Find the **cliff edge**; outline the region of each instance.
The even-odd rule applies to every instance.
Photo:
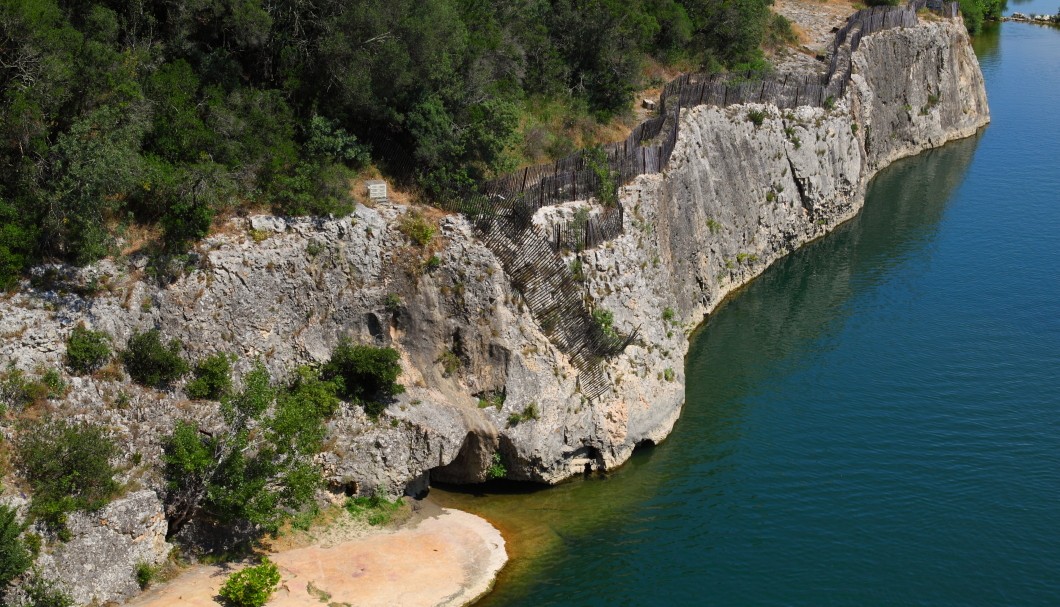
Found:
[[[204,240],[193,254],[191,270],[165,287],[145,278],[146,258],[113,259],[82,269],[39,267],[35,283],[0,302],[0,355],[22,369],[61,368],[65,338],[79,322],[110,333],[119,345],[134,331],[158,327],[167,338],[180,338],[191,360],[219,351],[238,355],[237,376],[260,359],[277,378],[326,359],[341,337],[395,347],[401,354],[405,392],[374,420],[356,406],[345,406],[330,426],[326,452],[318,459],[335,491],[417,493],[434,480],[465,483],[485,481],[498,462],[509,479],[554,483],[584,470],[617,467],[641,444],[659,442],[671,431],[684,401],[684,362],[690,332],[733,290],[750,281],[778,258],[830,231],[860,211],[869,179],[893,160],[973,134],[990,120],[983,78],[961,19],[925,15],[915,26],[887,29],[862,37],[849,55],[849,87],[822,107],[761,104],[699,105],[678,110],[679,134],[664,172],[638,177],[620,190],[622,234],[587,250],[562,253],[564,263],[575,269],[593,309],[610,311],[618,333],[638,336],[621,353],[600,363],[608,388],[593,400],[579,393],[579,368],[548,337],[499,259],[462,216],[426,211],[440,233],[424,247],[413,242],[399,229],[407,207],[386,202],[336,219],[288,219],[266,216],[232,220],[227,229]],[[67,377],[71,391],[55,407],[67,417],[105,423],[125,446],[128,479],[163,493],[159,470],[161,439],[180,418],[215,419],[217,403],[189,399],[179,386],[167,392],[142,388],[121,377]],[[541,208],[532,219],[543,240],[585,208],[591,215],[600,209],[592,200]],[[163,545],[164,522],[149,544]],[[92,596],[107,601],[117,594],[99,591]]]

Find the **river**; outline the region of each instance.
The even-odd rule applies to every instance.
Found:
[[[1060,30],[1009,22],[989,30],[975,42],[987,85],[993,121],[980,135],[894,164],[871,182],[863,213],[827,237],[780,261],[717,312],[693,337],[687,364],[687,403],[671,438],[603,478],[576,481],[543,490],[493,484],[463,492],[434,490],[436,500],[484,515],[505,531],[514,559],[482,605],[1060,605],[1060,103]],[[1038,0],[1011,7],[1026,12],[1056,12],[1057,7]]]

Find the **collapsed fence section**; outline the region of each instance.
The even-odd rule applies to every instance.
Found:
[[[565,222],[559,222],[552,225],[552,234],[549,243],[555,252],[573,251],[578,252],[593,248],[618,237],[623,233],[624,211],[621,205],[605,208],[601,213],[582,218],[578,217]]]

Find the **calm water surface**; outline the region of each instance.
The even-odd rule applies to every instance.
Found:
[[[504,529],[516,556],[485,605],[1060,605],[1060,101],[1060,30],[1006,23],[977,40],[994,121],[981,135],[896,164],[873,181],[861,217],[775,266],[719,312],[695,335],[687,361],[688,391],[684,413],[670,439],[604,479],[573,482],[548,490],[517,494],[487,488],[483,494],[432,492],[440,500],[483,514]]]

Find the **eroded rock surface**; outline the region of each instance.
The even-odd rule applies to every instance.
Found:
[[[593,306],[613,311],[616,329],[641,338],[607,364],[612,391],[591,403],[576,392],[577,372],[538,327],[492,253],[474,237],[471,226],[458,215],[433,217],[441,230],[426,250],[410,243],[397,227],[405,206],[386,204],[360,208],[351,217],[321,220],[234,219],[227,230],[202,242],[193,270],[164,288],[144,277],[144,260],[107,261],[79,271],[62,269],[50,288],[26,288],[0,304],[0,356],[31,372],[62,365],[63,341],[78,321],[109,332],[120,346],[133,331],[159,327],[166,337],[182,339],[190,359],[221,351],[238,355],[237,372],[245,372],[256,359],[280,379],[300,365],[323,362],[342,337],[398,348],[404,372],[400,381],[408,387],[376,421],[347,405],[332,423],[321,464],[332,483],[359,492],[418,492],[431,477],[453,482],[484,481],[497,454],[508,478],[552,483],[581,472],[585,467],[619,466],[639,444],[665,439],[680,414],[688,333],[731,291],[761,273],[772,261],[825,234],[861,209],[866,182],[894,159],[971,134],[989,120],[983,79],[961,22],[934,20],[864,38],[853,58],[853,87],[831,109],[800,107],[786,112],[771,106],[699,107],[682,110],[680,137],[665,174],[643,176],[621,190],[626,233],[605,245],[567,258],[581,264],[587,297]],[[131,476],[159,492],[161,439],[178,419],[216,420],[216,404],[187,400],[179,385],[166,393],[100,377],[70,377],[71,393],[58,405],[64,415],[106,423],[126,447]],[[85,533],[79,562],[70,551],[52,554],[47,565],[57,576],[74,582],[79,602],[126,597],[132,590],[125,566],[147,555],[138,546],[154,540],[125,541],[129,556],[107,538],[156,537],[145,532],[119,531],[111,523]],[[157,498],[119,529],[153,529]],[[543,209],[536,220],[545,225],[572,210]],[[104,576],[85,567],[105,561],[123,564]],[[757,126],[748,113],[762,112]]]

